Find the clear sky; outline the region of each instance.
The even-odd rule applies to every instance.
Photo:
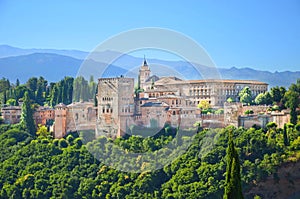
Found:
[[[0,44],[5,44],[23,48],[40,48],[73,49],[91,51],[100,43],[109,37],[129,29],[147,27],[161,27],[176,30],[192,38],[205,48],[218,67],[251,67],[257,69],[275,71],[283,71],[287,70],[300,71],[300,0],[248,0],[224,1],[208,0],[204,1],[198,0],[136,0],[117,1],[111,0],[53,0],[49,1],[35,0],[0,0]]]

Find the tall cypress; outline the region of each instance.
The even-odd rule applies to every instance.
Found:
[[[7,96],[6,91],[5,89],[3,92],[3,104],[6,104],[7,100]]]
[[[16,81],[16,87],[20,85],[20,82],[18,78]]]
[[[57,103],[58,105],[58,92],[59,92],[56,84],[55,84],[52,89],[51,94],[50,104],[53,108]]]
[[[98,93],[98,86],[96,86],[96,90],[94,94],[94,106],[97,107],[98,103],[97,97]]]
[[[290,145],[289,144],[287,132],[287,126],[288,125],[284,124],[283,132],[284,144],[286,146]]]
[[[29,133],[34,136],[35,136],[36,130],[35,123],[33,117],[33,109],[31,107],[30,98],[28,92],[26,91],[24,95],[22,107],[21,122],[21,126]]]
[[[244,198],[242,192],[241,182],[240,169],[240,164],[238,155],[233,142],[232,133],[230,130],[229,134],[229,138],[228,142],[226,162],[227,162],[226,173],[225,190],[223,198],[226,199],[242,199]]]

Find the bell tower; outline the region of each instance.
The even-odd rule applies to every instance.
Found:
[[[139,85],[140,89],[145,89],[145,84],[146,80],[150,77],[150,73],[151,73],[150,69],[145,58],[145,57],[144,55],[144,60],[142,66],[140,67],[139,74]]]

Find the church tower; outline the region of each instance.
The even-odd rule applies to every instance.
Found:
[[[144,56],[144,60],[142,66],[140,67],[139,74],[139,88],[141,89],[145,89],[145,84],[146,80],[150,77],[150,74],[151,72],[146,60]]]

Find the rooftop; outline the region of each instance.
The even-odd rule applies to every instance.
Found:
[[[144,104],[140,107],[163,107],[168,106],[166,103],[160,102],[148,102]]]

